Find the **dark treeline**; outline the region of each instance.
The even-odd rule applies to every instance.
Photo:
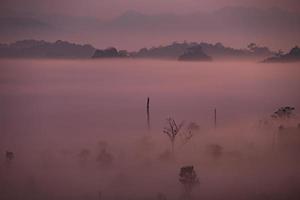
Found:
[[[297,46],[293,48],[289,52],[285,54],[281,52],[277,53],[274,57],[267,58],[267,59],[263,61],[268,63],[279,62],[299,62],[300,60],[300,48]]]
[[[90,58],[96,49],[92,46],[87,44],[81,45],[64,41],[59,40],[55,42],[49,42],[41,40],[23,40],[21,41],[17,41],[13,43],[7,44],[0,44],[0,57],[3,58]]]
[[[81,45],[59,40],[55,42],[50,42],[35,40],[21,40],[23,41],[18,41],[8,44],[0,44],[0,57],[5,58],[92,58],[113,58],[120,57],[141,58],[170,59],[177,60],[181,56],[190,52],[191,49],[195,49],[197,47],[202,49],[203,53],[200,53],[211,57],[214,59],[241,59],[245,58],[262,59],[273,55],[274,53],[266,47],[261,47],[253,43],[244,49],[235,49],[230,47],[226,47],[220,43],[212,44],[203,42],[199,43],[193,42],[187,43],[189,42],[174,42],[170,45],[148,48],[143,48],[135,52],[131,52],[124,50],[118,50],[114,47],[110,47],[106,49],[97,49],[90,45]]]
[[[285,54],[281,51],[275,52],[269,49],[268,47],[260,46],[254,43],[249,44],[245,49],[237,49],[225,46],[221,43],[212,44],[204,42],[199,43],[195,42],[174,42],[171,44],[163,46],[148,48],[142,48],[135,52],[130,52],[126,50],[119,50],[114,47],[110,47],[105,49],[97,49],[91,45],[87,44],[82,45],[59,40],[53,43],[41,40],[21,40],[23,41],[18,41],[8,44],[0,44],[0,58],[81,58],[131,58],[165,59],[172,60],[190,60],[199,61],[222,60],[235,60],[246,59],[259,61],[264,59],[264,62],[280,62],[299,61],[299,49],[296,45],[289,53]]]

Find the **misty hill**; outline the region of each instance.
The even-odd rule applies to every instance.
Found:
[[[94,53],[92,57],[93,58],[123,58],[128,57],[127,51],[123,50],[119,51],[115,48],[113,47],[112,47],[102,50],[97,49]]]
[[[0,44],[0,57],[5,58],[90,58],[93,54],[95,50],[94,46],[88,45],[81,45],[68,42],[59,40],[53,43],[40,40],[41,41],[35,40],[23,40],[19,41],[9,44]]]
[[[43,38],[49,40],[53,40],[56,38],[62,38],[66,40],[79,41],[83,41],[87,38],[96,45],[102,46],[117,45],[123,48],[138,48],[142,45],[160,44],[185,38],[191,41],[197,41],[200,39],[204,41],[221,41],[231,45],[238,46],[245,45],[243,41],[253,41],[257,43],[263,43],[278,48],[286,48],[292,44],[300,42],[300,28],[299,24],[300,18],[300,14],[292,12],[275,7],[267,9],[248,7],[226,7],[210,12],[198,12],[182,14],[147,14],[136,11],[128,11],[115,18],[107,20],[100,20],[96,17],[87,17],[59,15],[45,15],[39,14],[11,16],[0,15],[0,35],[2,41],[13,40],[18,40],[20,36],[30,38]]]
[[[221,43],[211,44],[203,42],[199,43],[194,42],[190,43],[185,42],[181,43],[175,42],[165,46],[153,47],[149,49],[145,48],[140,49],[138,52],[132,53],[132,57],[143,58],[149,58],[172,59],[176,59],[183,54],[190,48],[199,45],[204,53],[216,59],[254,59],[258,60],[273,55],[274,53],[266,47],[261,47],[253,43],[248,45],[247,49],[235,49],[230,47],[226,47]]]
[[[271,62],[269,63],[274,62],[300,62],[300,49],[297,45],[296,47],[292,48],[289,53],[285,54],[279,54],[276,56],[268,58],[262,62],[268,62],[266,63]]]
[[[121,28],[123,27],[137,29],[141,28],[146,29],[156,30],[156,28],[161,28],[165,30],[175,30],[173,29],[182,30],[187,29],[207,31],[208,30],[214,30],[226,28],[228,29],[235,28],[232,30],[258,31],[262,30],[270,32],[268,29],[276,29],[291,28],[294,30],[299,30],[298,23],[300,18],[299,14],[290,12],[277,7],[273,7],[268,9],[262,9],[253,7],[231,6],[233,7],[228,6],[208,13],[198,12],[190,13],[182,15],[178,14],[158,14],[154,15],[144,14],[137,11],[131,10],[103,24],[107,28]]]
[[[41,21],[38,19],[31,17],[20,17],[16,16],[16,17],[9,16],[5,17],[7,16],[1,17],[0,15],[0,27],[1,25],[0,33],[3,34],[12,34],[13,30],[16,34],[18,32],[22,32],[32,30],[48,30],[52,27],[50,25],[43,21]]]
[[[211,61],[212,59],[211,57],[207,55],[202,51],[202,47],[199,45],[194,45],[196,46],[189,47],[185,53],[180,56],[179,56],[178,60],[181,61]]]
[[[200,38],[205,41],[220,41],[233,44],[237,46],[243,45],[242,41],[253,41],[270,45],[274,45],[278,47],[282,47],[282,37],[286,35],[284,42],[293,43],[300,41],[300,39],[296,36],[300,34],[300,28],[299,24],[300,18],[300,14],[291,12],[275,7],[265,9],[250,7],[227,7],[207,13],[201,12],[190,13],[184,14],[161,14],[151,15],[142,13],[135,11],[129,11],[118,17],[101,25],[100,28],[106,31],[124,31],[126,38],[134,39],[130,33],[134,33],[135,39],[142,37],[147,38],[149,42],[154,39],[160,43],[169,39],[177,40],[180,38],[184,38],[190,41],[196,41]]]

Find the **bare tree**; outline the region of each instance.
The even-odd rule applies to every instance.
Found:
[[[167,134],[171,142],[171,148],[173,156],[174,154],[174,146],[176,137],[179,133],[184,124],[184,122],[181,122],[178,126],[174,119],[170,118],[167,118],[167,127],[164,128],[163,133]]]

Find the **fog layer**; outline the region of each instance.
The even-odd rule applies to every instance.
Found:
[[[300,179],[298,150],[282,147],[278,133],[278,126],[282,124],[287,127],[298,127],[297,108],[300,108],[299,80],[300,68],[295,64],[261,64],[242,62],[220,62],[206,63],[136,60],[127,60],[76,61],[66,60],[1,60],[0,75],[0,150],[1,154],[0,175],[0,199],[114,199],[180,199],[184,190],[179,180],[179,171],[182,166],[193,165],[201,183],[192,192],[192,198],[200,199],[299,199],[299,187]],[[178,124],[185,120],[183,132],[191,121],[199,126],[190,140],[186,141],[182,133],[176,138],[174,156],[170,155],[170,141],[163,131],[168,117],[174,118]],[[296,107],[294,118],[283,121],[273,121],[269,116],[280,107],[288,105]],[[146,99],[150,96],[150,131],[147,127],[146,107]],[[15,157],[11,160],[5,159],[5,151],[13,152]],[[214,111],[215,107],[217,111],[217,123],[215,128],[214,121]]]

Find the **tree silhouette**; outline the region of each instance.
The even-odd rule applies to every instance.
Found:
[[[173,156],[174,154],[174,146],[176,137],[179,133],[181,129],[183,126],[184,122],[181,122],[178,126],[174,119],[170,118],[167,118],[167,127],[164,128],[163,133],[167,134],[167,135],[169,138],[171,142],[171,148]]]
[[[295,108],[294,107],[286,106],[285,107],[281,107],[270,116],[274,119],[288,119],[292,117],[293,115],[293,110],[295,110]]]
[[[9,151],[6,151],[6,160],[9,162],[13,160],[14,158],[14,153]]]
[[[190,199],[192,190],[195,186],[199,184],[199,180],[193,166],[186,166],[181,168],[179,176],[179,181],[183,184],[184,188],[184,198],[186,199]]]

